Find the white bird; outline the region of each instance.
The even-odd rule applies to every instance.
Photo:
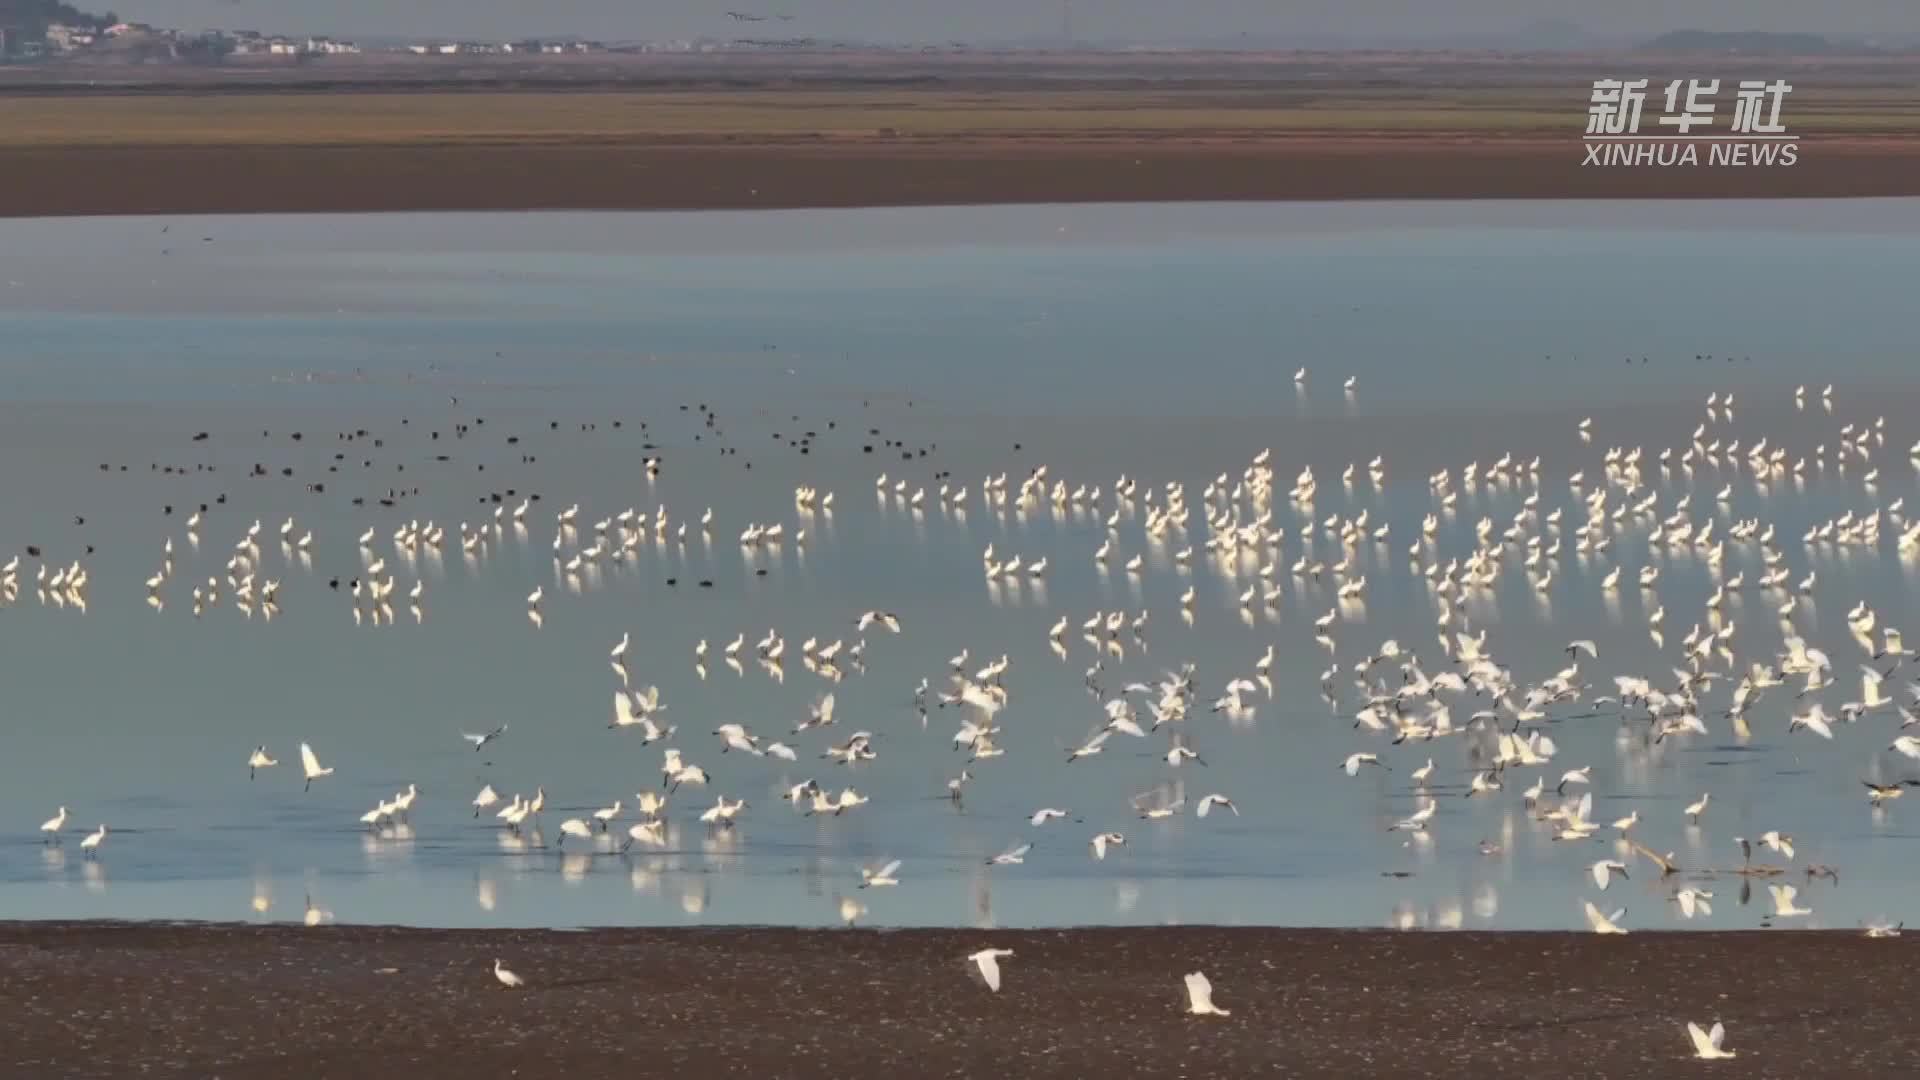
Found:
[[[1205,975],[1199,971],[1185,974],[1184,980],[1189,1002],[1188,1013],[1192,1015],[1202,1015],[1229,1016],[1230,1012],[1214,1005],[1212,999],[1212,988]]]
[[[739,750],[754,756],[761,756],[765,753],[759,748],[756,738],[746,731],[743,725],[736,723],[726,723],[713,732],[723,740],[723,754],[732,750]]]
[[[1566,787],[1570,784],[1578,784],[1585,785],[1591,783],[1589,778],[1592,766],[1587,766],[1578,769],[1570,770],[1564,773],[1558,784],[1558,791],[1563,794]]]
[[[323,767],[310,745],[304,742],[299,745],[305,780],[304,790],[310,790],[312,780],[332,775],[335,769],[328,767]]]
[[[895,859],[885,864],[877,870],[863,867],[860,872],[862,879],[861,888],[894,886],[899,883],[895,875],[901,865],[901,860]]]
[[[1361,765],[1373,765],[1385,769],[1390,768],[1379,761],[1376,754],[1362,752],[1349,755],[1344,761],[1341,767],[1349,777],[1357,776]]]
[[[1728,1059],[1736,1056],[1736,1052],[1722,1049],[1725,1032],[1724,1026],[1717,1021],[1709,1031],[1703,1031],[1696,1023],[1688,1022],[1687,1031],[1697,1059]]]
[[[1237,807],[1230,798],[1220,794],[1209,794],[1201,799],[1196,808],[1196,817],[1206,818],[1210,812],[1212,806],[1219,805],[1231,810],[1235,816],[1240,816]]]
[[[969,955],[967,958],[990,991],[997,992],[1001,984],[1000,970],[998,960],[1003,957],[1012,957],[1015,950],[1007,949],[988,948]]]
[[[636,841],[652,847],[663,847],[666,842],[665,822],[658,820],[649,820],[632,826],[627,830],[628,840],[622,848],[623,852]]]
[[[499,797],[491,785],[485,785],[472,801],[471,805],[475,808],[473,817],[478,818],[481,811],[498,803]]]
[[[513,989],[524,987],[525,983],[523,979],[515,973],[503,967],[500,960],[496,957],[493,967],[493,972],[496,979],[506,988]]]
[[[278,763],[267,751],[266,746],[257,746],[246,760],[246,778],[252,780],[253,774],[260,769],[273,769]]]
[[[1023,863],[1025,854],[1033,847],[1029,842],[1011,848],[1006,851],[994,856],[988,861],[987,865],[1018,865]]]
[[[1709,902],[1713,893],[1686,886],[1680,890],[1675,897],[1685,918],[1693,918],[1696,914],[1711,915],[1713,911]]]
[[[561,837],[557,842],[557,846],[563,847],[566,837],[572,837],[583,839],[591,839],[592,830],[583,819],[575,818],[570,818],[563,821],[560,826]]]
[[[1613,875],[1617,874],[1623,878],[1629,877],[1625,864],[1614,860],[1601,860],[1591,864],[1590,871],[1597,887],[1604,891],[1610,885]]]
[[[1090,842],[1090,847],[1095,860],[1104,860],[1109,845],[1119,846],[1125,844],[1125,839],[1123,834],[1116,832],[1097,834]]]
[[[1589,901],[1583,901],[1583,909],[1590,926],[1595,933],[1604,935],[1615,934],[1626,934],[1628,931],[1618,925],[1618,920],[1624,917],[1625,909],[1619,909],[1609,914],[1603,914]]]
[[[1032,814],[1029,820],[1031,826],[1037,827],[1045,824],[1048,820],[1064,818],[1069,816],[1067,811],[1053,808],[1041,808]]]
[[[1795,900],[1797,889],[1790,885],[1773,884],[1768,886],[1775,906],[1773,917],[1783,918],[1809,915],[1813,913],[1811,909],[1797,906]]]
[[[55,817],[42,823],[40,829],[46,836],[46,841],[55,843],[59,843],[59,834],[64,828],[69,816],[66,806],[60,806]]]
[[[333,913],[329,910],[313,905],[310,895],[306,897],[303,922],[306,927],[316,927],[333,920]]]
[[[108,827],[102,823],[96,831],[84,838],[80,845],[82,852],[90,855],[102,845],[108,833]]]
[[[1429,799],[1411,815],[1395,824],[1390,831],[1420,831],[1425,829],[1429,820],[1434,816],[1437,810],[1437,802]]]
[[[479,734],[462,732],[462,738],[471,743],[476,752],[492,741],[502,736],[507,729],[508,725],[502,724],[488,732]]]

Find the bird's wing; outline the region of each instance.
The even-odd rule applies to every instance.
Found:
[[[461,737],[465,740],[473,743],[476,747],[485,742],[490,736],[486,735],[462,732]]]
[[[1191,1004],[1197,1007],[1204,1007],[1210,1003],[1210,985],[1203,973],[1195,972],[1185,975],[1185,984]]]
[[[831,722],[835,706],[835,698],[833,694],[829,693],[822,698],[817,709],[817,715],[823,725]]]
[[[997,992],[1000,987],[1000,974],[996,958],[990,952],[976,957],[976,964],[983,980],[991,991]]]
[[[1687,1031],[1697,1055],[1705,1053],[1713,1048],[1712,1038],[1695,1023],[1689,1022],[1687,1026]]]
[[[308,744],[303,743],[299,746],[303,767],[308,772],[316,772],[320,770],[321,766],[316,754]]]
[[[1722,1023],[1716,1022],[1707,1034],[1710,1043],[1716,1050],[1721,1048],[1725,1035],[1725,1030]]]
[[[616,691],[614,695],[614,707],[616,718],[616,723],[623,726],[634,724],[633,704],[625,692]]]
[[[880,870],[877,876],[890,877],[898,870],[901,865],[902,861],[897,858],[884,865]]]

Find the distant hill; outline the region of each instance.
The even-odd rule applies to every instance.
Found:
[[[1840,46],[1820,35],[1809,33],[1781,33],[1756,31],[1718,32],[1699,30],[1680,30],[1664,34],[1641,45],[1643,51],[1670,53],[1761,55],[1826,55],[1853,50]]]

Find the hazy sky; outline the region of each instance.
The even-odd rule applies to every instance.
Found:
[[[575,35],[613,40],[748,36],[810,36],[915,41],[1007,39],[1059,34],[1062,0],[326,0],[117,0],[94,0],[127,18],[183,28],[220,27],[343,35],[439,35],[487,39],[540,34]],[[1920,4],[1913,0],[1748,0],[1733,5],[1717,0],[1072,0],[1075,35],[1089,39],[1175,40],[1234,36],[1407,38],[1501,34],[1548,20],[1567,20],[1592,34],[1633,39],[1677,28],[1800,30],[1845,34],[1920,32]],[[745,12],[793,14],[791,22],[739,23],[726,18],[728,8]]]

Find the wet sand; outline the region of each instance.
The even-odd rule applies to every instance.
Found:
[[[0,216],[115,214],[564,209],[728,209],[1082,202],[1519,198],[1722,198],[1906,196],[1920,194],[1920,139],[1824,140],[1803,144],[1799,165],[1789,168],[1583,168],[1579,138],[1487,139],[1464,133],[1385,138],[1326,136],[1115,138],[960,138],[894,144],[876,137],[821,143],[742,140],[644,145],[0,146]]]
[[[1909,1074],[1920,1055],[1907,1004],[1920,989],[1907,939],[1869,940],[1856,933],[1774,932],[1596,935],[1173,928],[1042,931],[811,931],[780,929],[517,931],[17,923],[0,925],[0,1073],[9,1076],[313,1077],[702,1076],[778,1077],[1019,1076],[1680,1076],[1805,1077]],[[1725,1022],[1734,1064],[1693,1061],[1682,1025],[1686,1019]],[[1227,1019],[1185,1016],[1180,977],[1195,968],[1208,973]],[[968,979],[963,956],[986,946],[1013,948],[998,995]],[[490,973],[496,955],[530,984],[509,992]]]

